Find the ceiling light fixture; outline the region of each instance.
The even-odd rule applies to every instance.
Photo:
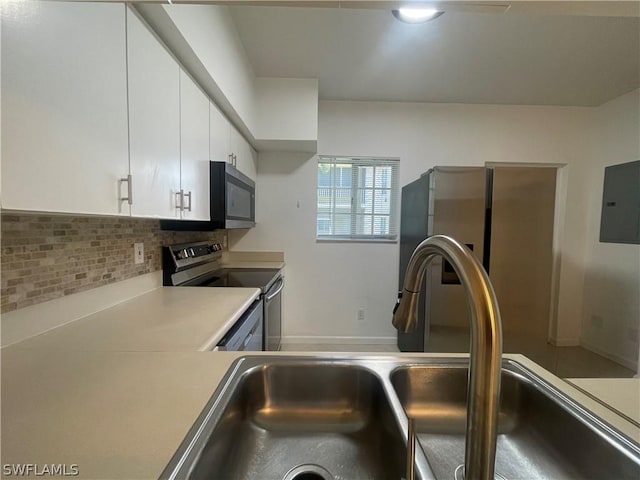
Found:
[[[418,24],[427,22],[440,16],[445,12],[432,8],[424,8],[406,7],[392,10],[392,13],[395,18],[405,23],[414,24]]]

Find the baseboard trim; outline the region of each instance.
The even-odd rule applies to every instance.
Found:
[[[617,363],[627,368],[638,372],[638,366],[637,362],[621,357],[615,354],[609,352],[599,347],[593,345],[585,341],[581,341],[581,346],[586,349]]]
[[[581,344],[580,340],[577,338],[550,338],[549,341],[550,344],[559,347],[580,346]]]
[[[284,344],[311,344],[322,343],[345,344],[369,344],[373,345],[394,344],[398,341],[396,337],[364,337],[342,336],[284,336],[281,341]]]
[[[138,296],[162,286],[162,271],[156,271],[104,286],[62,297],[3,314],[1,318],[1,336],[0,343],[2,348],[28,339],[77,320]]]

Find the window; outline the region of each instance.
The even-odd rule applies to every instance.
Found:
[[[317,240],[380,240],[395,241],[397,237],[397,214],[399,193],[398,180],[399,161],[394,159],[339,157],[320,156],[317,173]]]

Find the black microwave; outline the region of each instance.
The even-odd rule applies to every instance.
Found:
[[[209,231],[219,229],[230,229],[251,228],[255,226],[255,183],[248,177],[238,170],[231,163],[216,161],[210,161],[210,221],[176,220],[160,220],[160,226],[162,230],[197,231]]]

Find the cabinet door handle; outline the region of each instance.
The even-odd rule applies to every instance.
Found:
[[[185,191],[181,190],[175,193],[176,197],[176,209],[183,211],[184,209],[184,192]]]
[[[183,205],[183,209],[185,209],[190,212],[192,211],[192,192],[190,191],[182,196],[184,200],[184,197],[188,198],[189,202],[187,207],[184,207]]]
[[[237,165],[237,157],[234,153],[233,156],[233,164],[235,168]]]
[[[127,197],[121,197],[120,200],[123,201],[127,201],[129,205],[132,205],[132,175],[128,173],[127,177],[119,179],[120,185],[120,190],[122,186],[123,181],[127,183]]]
[[[233,166],[233,155],[231,152],[228,156],[228,163],[232,164]]]

